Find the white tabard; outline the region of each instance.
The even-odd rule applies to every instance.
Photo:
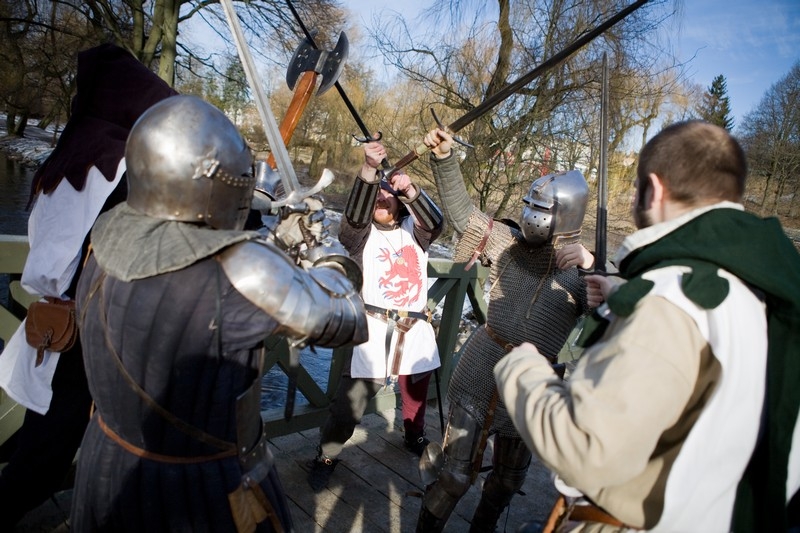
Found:
[[[413,236],[414,217],[407,216],[398,230],[382,231],[372,225],[363,253],[363,272],[364,280],[362,294],[365,303],[387,309],[421,312],[426,310],[428,285],[427,270],[428,254],[418,244]],[[355,378],[388,378],[394,362],[395,349],[400,332],[395,328],[387,361],[385,340],[387,331],[387,322],[367,314],[369,337],[367,342],[354,347],[350,375]],[[424,320],[416,320],[410,330],[405,334],[401,361],[399,367],[399,375],[409,375],[433,370],[441,366],[433,326]]]

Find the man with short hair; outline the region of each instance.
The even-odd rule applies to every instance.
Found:
[[[566,388],[531,344],[514,350],[494,367],[497,383],[512,419],[529,447],[561,478],[557,484],[568,497],[559,520],[580,527],[655,529],[666,531],[782,531],[799,523],[786,507],[800,484],[798,409],[800,401],[800,257],[776,219],[762,219],[745,212],[742,204],[746,174],[745,154],[735,139],[724,129],[698,120],[670,125],[649,141],[640,154],[632,213],[639,230],[625,239],[614,261],[626,282],[615,287],[606,277],[587,276],[592,300],[600,292],[606,300],[586,326],[581,342],[587,346]]]

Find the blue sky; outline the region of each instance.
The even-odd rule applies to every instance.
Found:
[[[686,0],[684,4],[684,18],[676,44],[676,51],[681,59],[692,59],[688,66],[688,73],[693,81],[707,88],[715,76],[721,74],[725,76],[735,122],[740,123],[745,114],[755,108],[768,88],[787,74],[794,64],[800,61],[800,0]]]
[[[725,76],[734,119],[736,124],[757,105],[768,88],[785,76],[796,62],[800,61],[800,0],[683,0],[683,17],[674,20],[665,30],[670,32],[674,52],[680,60],[688,62],[686,72],[689,79],[707,89],[714,77],[720,74]],[[425,7],[431,5],[431,0],[343,0],[343,4],[353,12],[353,24],[362,24],[371,20],[373,15],[385,9],[401,10],[407,20],[415,21]]]

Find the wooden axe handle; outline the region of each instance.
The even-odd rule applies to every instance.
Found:
[[[318,74],[313,71],[306,71],[301,76],[297,84],[293,98],[282,121],[279,128],[282,140],[287,147],[292,136],[307,105],[311,98],[315,88]],[[271,168],[276,169],[276,165],[274,157],[271,152],[267,159],[267,163]]]

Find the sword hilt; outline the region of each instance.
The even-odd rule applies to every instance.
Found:
[[[474,149],[474,145],[471,144],[458,137],[445,125],[441,121],[433,108],[429,108],[437,125],[440,129],[449,133],[454,141],[461,145],[469,148]]]

